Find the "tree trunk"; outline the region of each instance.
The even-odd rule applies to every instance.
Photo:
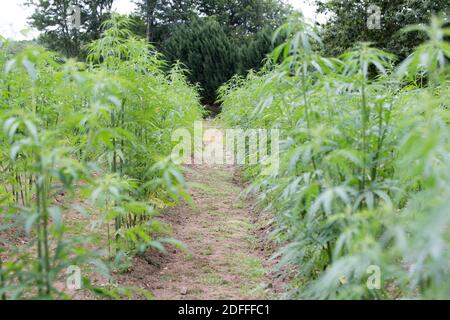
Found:
[[[157,0],[146,0],[146,37],[148,41],[148,42],[152,42],[154,37],[152,28],[154,23],[154,12],[156,8],[157,2]]]

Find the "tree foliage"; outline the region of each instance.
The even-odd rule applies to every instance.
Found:
[[[114,0],[28,0],[25,4],[34,8],[34,12],[29,18],[30,25],[42,33],[39,37],[39,42],[51,50],[64,54],[69,57],[83,57],[83,46],[91,41],[99,38],[102,31],[101,24],[110,17],[110,11]],[[81,15],[81,24],[80,28],[72,28],[70,25],[70,16],[75,13],[70,9],[74,6],[79,6]]]
[[[171,30],[179,24],[187,23],[193,17],[197,15],[197,0],[134,0],[137,7],[136,16],[139,20],[141,24],[141,33],[144,29],[146,36],[149,41],[158,45],[162,43],[168,37]]]
[[[132,18],[136,22],[129,27],[136,34],[144,37],[170,58],[171,62],[181,60],[191,72],[189,78],[203,87],[203,100],[210,104],[214,103],[217,88],[235,73],[242,73],[253,68],[258,69],[266,54],[271,51],[270,32],[279,25],[291,8],[280,0],[247,0],[243,1],[229,0],[136,0],[137,9]],[[40,42],[48,48],[70,57],[84,58],[87,53],[85,45],[90,42],[99,38],[102,22],[109,17],[113,0],[97,0],[93,1],[81,0],[74,1],[70,0],[27,0],[27,5],[34,7],[34,12],[29,19],[32,26],[42,32],[39,38]],[[69,9],[72,4],[81,8],[81,28],[70,28],[70,14]],[[214,21],[205,19],[205,17],[214,17]],[[200,39],[195,37],[205,37]]]
[[[250,69],[258,69],[266,55],[272,50],[271,33],[283,20],[290,9],[284,2],[273,0],[247,0],[243,1],[227,0],[214,1],[210,0],[191,0],[187,1],[167,0],[158,1],[150,0],[136,1],[138,8],[138,15],[141,20],[141,33],[146,28],[142,26],[143,22],[147,23],[147,37],[173,61],[179,60],[183,62],[191,72],[189,78],[203,88],[203,101],[209,104],[214,104],[216,97],[216,90],[223,82],[228,80],[234,73],[244,73]]]
[[[376,47],[394,54],[403,59],[411,53],[415,47],[426,39],[422,33],[401,33],[401,29],[408,25],[428,22],[433,14],[442,13],[449,13],[450,3],[446,0],[425,1],[421,0],[357,0],[353,1],[331,0],[315,0],[319,12],[327,14],[329,19],[323,26],[323,40],[326,53],[331,56],[339,55],[352,47],[355,42],[364,41],[373,43]],[[370,11],[371,6],[378,6],[381,14],[380,29],[370,29],[367,25],[368,17],[375,12]]]
[[[215,16],[221,24],[227,26],[228,32],[238,37],[256,33],[265,28],[276,28],[290,11],[290,7],[286,5],[283,1],[273,0],[199,0],[199,13],[209,16]]]
[[[273,31],[272,27],[265,27],[253,35],[248,37],[247,41],[243,41],[237,50],[239,55],[238,63],[239,65],[238,70],[240,74],[244,74],[251,69],[258,70],[262,67],[267,56],[274,48],[273,35]]]
[[[204,102],[212,104],[215,100],[215,92],[218,87],[229,79],[236,72],[238,67],[237,62],[238,55],[232,43],[225,33],[223,26],[218,23],[214,18],[196,18],[187,26],[181,25],[176,29],[168,40],[165,46],[165,50],[171,59],[175,60],[179,59],[182,63],[189,67],[189,79],[194,83],[198,83],[202,86]]]
[[[151,24],[150,29],[152,34],[151,41],[156,43],[164,41],[170,31],[179,24],[184,24],[190,22],[193,17],[215,17],[219,23],[226,27],[227,34],[232,34],[236,37],[255,33],[266,27],[276,28],[283,19],[290,11],[290,7],[280,0],[246,0],[242,1],[232,0],[135,0],[138,9],[136,13],[140,17],[142,22]]]

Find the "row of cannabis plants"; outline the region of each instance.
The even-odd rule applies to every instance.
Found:
[[[263,165],[245,166],[247,179],[254,180],[249,190],[256,193],[263,209],[274,213],[273,237],[283,245],[278,254],[280,268],[288,266],[294,273],[287,292],[290,297],[319,299],[450,298],[450,252],[449,248],[450,196],[450,75],[449,71],[450,45],[445,39],[450,33],[443,19],[433,18],[429,26],[413,26],[402,32],[425,32],[429,38],[404,61],[395,61],[395,56],[362,42],[338,58],[327,58],[320,55],[320,37],[314,27],[299,17],[294,17],[277,31],[276,35],[287,36],[288,40],[274,50],[264,71],[249,74],[245,79],[236,77],[220,89],[223,111],[222,118],[227,125],[245,128],[277,128],[281,130],[280,169],[270,175],[260,175]]]
[[[127,17],[116,15],[104,25],[105,30],[101,38],[89,45],[90,54],[86,63],[69,60],[36,46],[27,48],[12,55],[14,45],[1,38],[0,45],[0,183],[0,299],[41,298],[68,298],[66,283],[67,271],[80,267],[83,287],[108,296],[117,297],[131,294],[130,289],[117,287],[111,277],[111,271],[119,271],[127,268],[133,255],[143,253],[149,246],[163,251],[165,242],[173,242],[168,235],[168,228],[156,219],[159,209],[187,196],[179,169],[168,160],[171,149],[171,132],[178,127],[186,127],[202,114],[196,89],[188,84],[179,65],[168,70],[162,57],[144,40],[135,38],[129,31],[131,22]],[[90,283],[89,276],[98,272],[105,281],[100,288]],[[75,232],[67,217],[82,221],[79,232]]]

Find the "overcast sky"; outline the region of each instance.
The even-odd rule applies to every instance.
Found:
[[[0,19],[0,35],[18,40],[28,39],[33,38],[36,34],[36,32],[30,31],[26,34],[22,32],[28,29],[27,22],[27,18],[30,14],[31,10],[23,5],[24,0],[1,0]],[[313,6],[309,4],[310,0],[287,0],[297,9],[301,9],[308,18],[315,19],[315,11]],[[129,13],[133,11],[134,7],[132,0],[115,0],[113,9],[121,13]]]

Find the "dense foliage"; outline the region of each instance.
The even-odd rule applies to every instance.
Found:
[[[408,28],[408,32],[422,32],[427,40],[394,69],[395,56],[364,43],[358,44],[338,58],[325,58],[312,49],[321,42],[314,27],[299,18],[294,18],[276,32],[288,36],[288,41],[274,50],[272,62],[263,72],[249,74],[246,78],[236,77],[220,89],[223,106],[223,118],[227,124],[244,128],[280,128],[282,133],[279,171],[268,176],[259,174],[265,165],[246,166],[246,175],[254,181],[250,190],[257,193],[261,207],[275,214],[274,235],[282,244],[280,266],[290,265],[296,271],[289,293],[291,297],[321,299],[398,298],[450,298],[450,235],[449,231],[450,215],[450,71],[447,60],[450,56],[450,44],[443,39],[450,34],[442,19],[434,18],[429,26],[421,25]],[[377,287],[373,277],[378,269],[381,277],[381,287]],[[371,68],[377,71],[378,77],[368,77]]]
[[[169,37],[172,30],[180,24],[186,24],[191,22],[193,18],[204,17],[215,17],[220,24],[224,27],[228,35],[235,37],[244,37],[250,34],[254,34],[267,27],[276,28],[290,11],[290,7],[283,1],[277,0],[245,0],[243,1],[226,0],[135,0],[138,9],[136,13],[145,27],[140,30],[146,29],[148,40],[157,44],[162,43]]]
[[[50,50],[58,52],[73,58],[77,57],[81,58],[85,57],[84,45],[100,37],[101,33],[101,24],[109,18],[113,0],[56,0],[52,1],[42,0],[26,0],[25,4],[33,8],[34,12],[29,18],[30,25],[40,31],[39,42]],[[80,7],[80,27],[71,26],[71,16],[75,14],[74,6]]]
[[[166,244],[183,245],[170,237],[170,228],[158,218],[164,208],[175,205],[179,200],[190,202],[181,168],[170,160],[174,129],[190,129],[202,115],[200,103],[216,104],[217,88],[223,108],[221,118],[226,125],[246,129],[280,129],[280,152],[242,169],[245,177],[251,182],[248,192],[254,194],[260,207],[274,217],[270,222],[273,239],[281,245],[274,258],[289,281],[286,295],[290,298],[323,299],[450,298],[450,52],[448,20],[433,13],[448,9],[448,1],[365,1],[315,1],[320,11],[328,14],[329,20],[320,30],[297,13],[280,26],[290,8],[278,0],[136,0],[139,9],[133,18],[110,13],[113,0],[84,1],[54,0],[26,0],[35,10],[29,21],[42,33],[39,39],[50,51],[31,42],[12,43],[0,38],[0,299],[70,298],[66,273],[81,267],[84,288],[108,298],[151,296],[145,289],[120,287],[113,275],[130,269],[133,258],[151,248],[164,252]],[[360,28],[367,23],[369,4],[381,7],[381,29]],[[72,4],[81,7],[81,28],[70,28],[68,15]],[[279,158],[279,171],[267,173],[267,164]],[[257,158],[248,147],[248,160]]]
[[[238,53],[227,36],[222,26],[214,18],[195,18],[193,22],[188,26],[179,26],[167,42],[165,48],[168,53],[168,57],[174,60],[178,59],[184,64],[189,67],[189,79],[194,83],[199,83],[204,91],[203,96],[204,101],[208,103],[213,103],[216,99],[216,92],[217,88],[232,77],[237,72],[237,61]]]
[[[140,28],[141,32],[145,29],[147,38],[159,48],[174,62],[180,60],[190,71],[189,79],[194,83],[198,83],[202,88],[202,97],[205,104],[212,105],[216,100],[216,90],[233,75],[237,73],[244,74],[251,69],[259,69],[265,56],[272,50],[271,35],[274,29],[279,26],[291,8],[281,1],[267,0],[233,1],[200,0],[180,1],[160,1],[146,0],[137,2],[139,11],[137,15],[146,26]]]
[[[7,49],[8,43],[2,39],[0,43],[0,121],[1,125],[0,180],[0,299],[66,297],[65,272],[68,267],[74,265],[82,268],[85,287],[114,298],[131,291],[118,289],[107,270],[119,271],[128,268],[132,256],[153,247],[164,251],[164,242],[172,242],[167,227],[157,220],[158,211],[180,198],[189,199],[184,189],[183,178],[178,168],[168,160],[172,146],[170,135],[177,127],[188,127],[202,114],[195,88],[188,85],[181,69],[176,65],[167,73],[162,71],[164,61],[145,40],[134,37],[129,33],[130,19],[120,16],[114,16],[104,24],[106,30],[100,39],[90,44],[88,64],[67,60],[56,54],[37,47],[30,47],[11,57]],[[88,282],[93,272],[99,272],[111,284],[98,290]],[[16,244],[17,234],[22,234],[24,240]]]
[[[221,85],[229,80],[234,74],[243,74],[252,69],[256,70],[261,67],[261,63],[273,48],[273,44],[271,38],[272,31],[267,28],[263,29],[254,35],[245,42],[239,42],[227,36],[225,28],[214,18],[194,18],[192,22],[186,25],[181,25],[175,29],[170,38],[166,41],[164,49],[168,57],[173,61],[180,61],[189,68],[189,78],[192,83],[198,83],[202,89],[202,102],[208,105],[212,105],[216,102],[217,96],[217,90]]]
[[[357,41],[370,41],[378,48],[395,54],[401,59],[406,58],[414,49],[418,45],[427,38],[419,32],[401,33],[401,29],[408,25],[428,22],[431,13],[450,12],[450,3],[446,0],[425,1],[421,0],[355,0],[350,1],[332,0],[315,0],[319,12],[327,15],[328,19],[323,26],[323,35],[324,49],[328,55],[338,55],[351,48]],[[380,11],[380,28],[371,29],[366,27],[370,15],[374,14],[373,6],[377,6]]]
[[[169,59],[173,64],[180,60],[190,71],[189,78],[193,83],[201,85],[203,102],[210,105],[215,103],[217,88],[236,73],[244,73],[250,69],[260,69],[262,58],[273,49],[269,38],[274,28],[278,27],[291,9],[283,1],[275,0],[218,1],[204,0],[161,0],[136,0],[137,9],[133,17],[135,23],[130,27],[134,34],[144,37]],[[27,0],[26,4],[35,10],[29,18],[30,25],[40,31],[39,42],[47,48],[73,58],[84,60],[87,54],[86,45],[90,42],[99,38],[101,31],[100,24],[110,17],[113,0],[98,0],[94,1],[76,0],[58,0],[54,1],[36,0]],[[70,10],[74,4],[81,9],[81,27],[72,28],[70,24],[70,17],[74,12]]]

